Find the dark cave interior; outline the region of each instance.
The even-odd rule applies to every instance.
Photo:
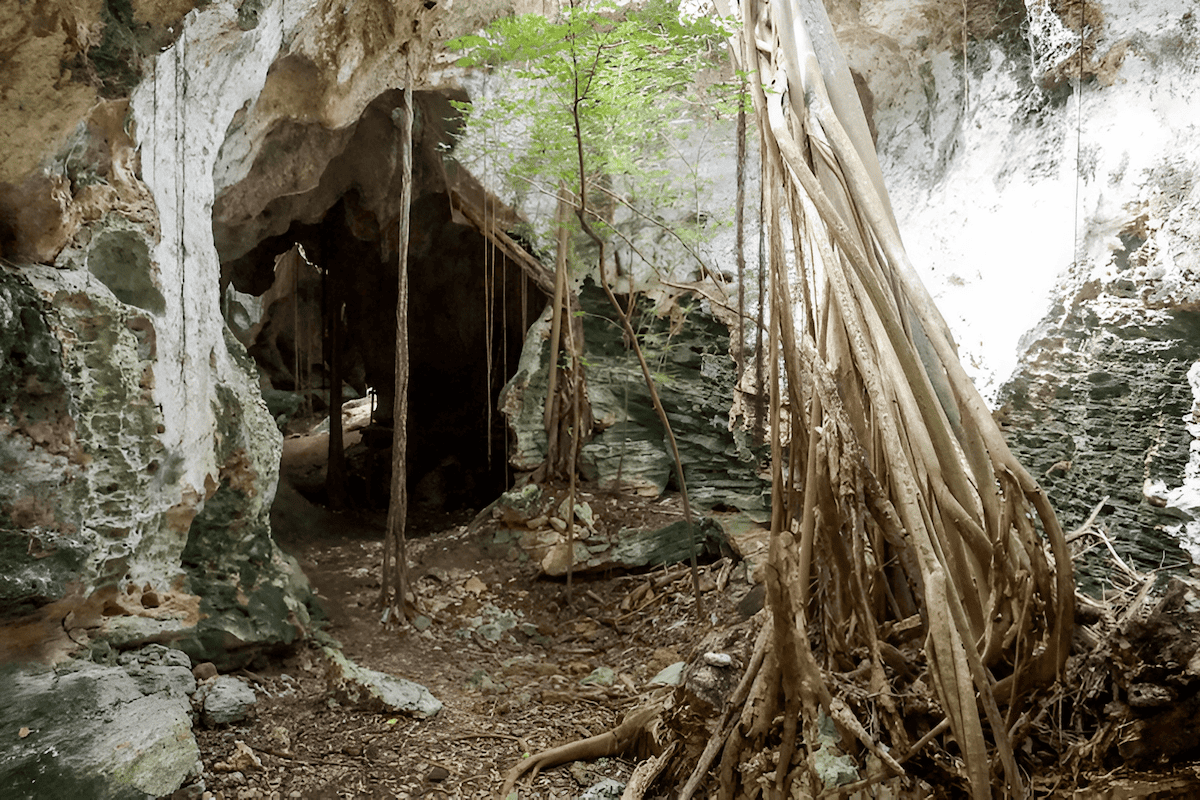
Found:
[[[312,500],[362,509],[386,508],[389,496],[395,381],[398,216],[399,174],[395,159],[378,157],[395,149],[398,132],[392,122],[400,93],[393,90],[370,104],[341,153],[329,160],[308,202],[299,206],[291,196],[263,203],[257,230],[272,234],[246,236],[251,224],[219,223],[220,198],[213,216],[217,243],[243,238],[258,241],[240,256],[222,259],[222,280],[238,292],[261,298],[261,318],[238,334],[261,370],[263,394],[274,415],[306,409],[327,415],[331,386],[340,373],[344,399],[374,394],[370,423],[346,450],[345,498],[332,489]],[[507,461],[507,427],[497,408],[498,393],[517,368],[527,328],[543,310],[547,298],[525,272],[472,226],[455,221],[438,144],[449,139],[448,126],[429,123],[437,117],[452,123],[444,98],[429,92],[418,98],[409,247],[409,403],[407,425],[407,472],[411,511],[448,512],[481,508],[511,485]],[[315,127],[313,136],[328,136],[330,132]],[[280,218],[291,219],[279,234]]]

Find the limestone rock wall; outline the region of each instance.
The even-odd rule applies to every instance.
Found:
[[[1183,483],[1194,441],[1192,429],[1194,398],[1188,377],[1200,348],[1200,316],[1194,312],[1147,310],[1136,297],[1105,294],[1076,308],[1061,308],[1035,335],[1016,373],[1001,390],[998,417],[1008,434],[1010,445],[1048,492],[1066,528],[1078,527],[1098,505],[1097,521],[1114,540],[1117,552],[1134,568],[1147,572],[1164,567],[1185,568],[1192,559],[1179,545],[1184,526],[1192,511],[1170,494]],[[1096,548],[1076,561],[1077,578],[1084,588],[1095,591],[1108,585],[1112,568],[1106,550]]]
[[[313,186],[330,159],[293,159],[289,128],[323,132],[307,138],[308,149],[348,138],[371,100],[404,83],[407,63],[423,78],[443,39],[471,30],[523,3],[474,5],[373,0],[350,7],[332,0],[245,0],[217,2],[30,4],[13,0],[3,5],[0,109],[24,124],[0,131],[0,342],[0,609],[11,633],[0,657],[58,657],[60,650],[35,643],[69,628],[76,643],[98,638],[118,648],[162,640],[225,667],[242,663],[261,647],[287,644],[307,625],[307,585],[294,562],[277,548],[270,535],[269,512],[278,479],[280,436],[259,391],[259,372],[223,320],[221,254],[214,239],[213,210],[221,193],[261,203],[227,203],[223,222],[244,250],[271,233],[271,200]],[[257,165],[259,183],[245,183]]]
[[[20,258],[3,268],[4,390],[0,440],[5,480],[0,483],[0,521],[4,580],[0,605],[32,637],[26,613],[39,609],[49,635],[66,626],[77,643],[99,638],[120,647],[153,640],[174,642],[194,655],[228,662],[249,657],[256,646],[288,643],[307,622],[307,589],[296,565],[274,546],[267,518],[277,479],[280,437],[257,391],[257,372],[219,314],[218,266],[208,216],[212,201],[212,164],[236,105],[257,92],[284,33],[278,25],[242,30],[235,6],[219,5],[180,20],[187,7],[154,22],[96,17],[98,41],[131,30],[179,34],[160,56],[138,63],[148,76],[128,75],[132,98],[100,102],[64,138],[43,140],[41,158],[22,181],[4,183],[0,195],[23,206],[5,215],[7,255]],[[78,88],[120,95],[114,84]]]

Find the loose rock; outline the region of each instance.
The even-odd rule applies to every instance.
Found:
[[[444,705],[424,687],[411,681],[359,666],[344,656],[339,650],[327,646],[322,648],[330,661],[326,679],[332,697],[342,704],[363,709],[407,713],[422,717],[435,716]]]
[[[246,718],[257,699],[254,690],[236,678],[229,676],[219,676],[203,685],[196,691],[195,700],[200,705],[202,718],[206,724],[213,726],[222,725],[240,721]]]

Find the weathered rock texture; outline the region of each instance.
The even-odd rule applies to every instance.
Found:
[[[634,326],[643,337],[643,349],[676,438],[690,495],[698,508],[735,508],[750,512],[763,512],[770,506],[764,495],[768,487],[760,473],[764,450],[754,447],[746,431],[729,425],[736,369],[729,353],[729,329],[704,308],[705,302],[688,296],[665,299],[660,315],[649,301],[639,302]],[[620,320],[601,290],[588,281],[580,291],[588,397],[595,423],[594,436],[581,447],[581,468],[585,477],[603,488],[615,488],[655,498],[670,486],[678,488],[673,457],[635,355],[626,347]],[[530,332],[517,374],[505,389],[501,402],[514,433],[510,460],[517,469],[533,469],[544,460],[547,443],[542,412],[549,374],[548,318],[544,317]]]
[[[64,628],[126,648],[147,641],[167,641],[224,667],[243,662],[261,648],[291,643],[307,623],[305,578],[271,540],[268,515],[277,482],[280,436],[260,394],[260,373],[222,318],[222,289],[235,277],[259,293],[273,280],[271,252],[265,275],[225,268],[294,224],[318,224],[332,207],[340,215],[336,231],[349,245],[374,224],[374,257],[394,256],[395,128],[391,115],[409,58],[422,75],[444,38],[474,29],[510,7],[449,11],[450,4],[367,2],[347,11],[340,3],[307,1],[191,3],[80,3],[62,7],[10,2],[4,6],[2,104],[7,117],[29,123],[5,128],[0,166],[0,247],[8,261],[0,274],[0,464],[6,477],[0,484],[0,614],[18,619],[4,651],[15,656],[60,652],[32,645],[40,630],[50,639]],[[442,258],[451,214],[444,184],[419,169],[417,177],[443,198],[417,204],[435,222],[417,227],[417,245]],[[434,153],[448,108],[444,95],[421,93],[422,147]],[[363,286],[357,295],[389,307],[385,291]],[[347,254],[370,277],[372,270],[360,253]],[[350,315],[372,324],[377,316],[349,308]],[[451,277],[450,290],[470,282]]]
[[[260,397],[261,375],[229,334],[221,313],[224,288],[259,295],[275,282],[275,256],[301,241],[319,266],[356,288],[347,304],[352,383],[390,392],[390,349],[367,345],[388,338],[397,189],[396,91],[411,57],[419,86],[414,292],[425,299],[413,379],[448,391],[418,396],[410,431],[504,441],[477,410],[506,375],[465,377],[486,348],[479,314],[449,315],[447,308],[483,306],[467,265],[481,243],[449,203],[463,176],[445,177],[438,153],[446,138],[453,69],[430,75],[441,40],[476,28],[503,8],[450,9],[451,4],[366,2],[347,10],[330,1],[214,3],[197,10],[181,3],[77,4],[59,9],[11,3],[3,106],[31,125],[6,129],[0,186],[4,254],[16,263],[3,274],[3,454],[7,479],[0,488],[4,609],[21,614],[62,599],[75,586],[79,625],[124,644],[182,636],[191,653],[289,641],[304,622],[304,589],[292,564],[271,545],[266,514],[274,491],[278,440]],[[1196,81],[1186,63],[1197,39],[1191,15],[1163,1],[1132,11],[1107,3],[1087,4],[1083,40],[1067,5],[927,1],[913,6],[867,1],[834,9],[850,62],[859,74],[895,205],[915,261],[927,270],[962,341],[964,358],[995,388],[1022,331],[1047,314],[1051,282],[1075,260],[1056,321],[1039,327],[1041,378],[1031,373],[1009,391],[1009,421],[1035,469],[1044,472],[1070,523],[1106,493],[1133,535],[1165,548],[1157,526],[1182,525],[1139,497],[1146,480],[1176,493],[1185,482],[1188,317],[1197,300],[1190,246],[1197,240],[1192,136]],[[612,323],[589,315],[597,358],[591,388],[600,428],[584,454],[596,478],[654,494],[666,487],[670,466],[633,366],[603,358]],[[676,376],[661,386],[680,423],[694,491],[736,496],[733,506],[760,503],[743,443],[727,438],[724,390],[683,392]],[[268,327],[267,388],[295,393],[306,388],[296,369],[300,323],[283,312],[290,294],[278,292],[279,314],[244,322]],[[724,353],[698,351],[664,331],[663,367],[726,383]],[[411,472],[416,482],[446,466],[418,437]],[[381,487],[385,429],[359,458]],[[515,372],[520,329],[491,331],[509,345],[493,354]],[[536,430],[517,436],[515,465],[537,458]],[[718,271],[732,271],[732,254],[724,243],[707,251]],[[1092,308],[1112,297],[1131,302],[1124,317]],[[467,475],[478,472],[484,453],[455,456]],[[1103,373],[1131,390],[1107,399]],[[1162,364],[1152,369],[1134,343],[1142,338]],[[1130,431],[1109,460],[1110,431]],[[496,285],[510,304],[519,292],[502,277]],[[509,323],[537,308],[504,306]],[[707,179],[720,158],[696,158]],[[710,183],[725,204],[731,180]]]
[[[0,677],[5,687],[5,700],[0,705],[0,725],[8,734],[0,761],[0,782],[6,798],[29,800],[53,797],[138,798],[166,796],[200,775],[200,753],[192,733],[188,695],[196,689],[186,656],[163,647],[154,646],[120,658],[121,666],[70,661],[55,670],[39,665],[0,665]]]
[[[1053,309],[1044,326],[1036,330],[1019,370],[1001,391],[999,418],[1008,431],[1010,444],[1049,493],[1066,528],[1078,527],[1105,497],[1096,520],[1116,542],[1116,551],[1134,567],[1144,571],[1189,564],[1190,558],[1177,542],[1185,511],[1168,505],[1168,488],[1182,484],[1194,438],[1185,422],[1192,419],[1194,398],[1187,376],[1200,349],[1200,313],[1178,310],[1166,311],[1146,308],[1132,279],[1121,273],[1109,282],[1092,281],[1084,285],[1074,303]],[[1083,588],[1095,590],[1106,585],[1111,562],[1102,548],[1075,563]]]

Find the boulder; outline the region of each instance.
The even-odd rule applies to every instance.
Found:
[[[192,733],[185,681],[173,671],[188,669],[163,658],[158,664],[130,660],[125,668],[72,660],[52,669],[44,666],[11,664],[0,666],[0,685],[4,685],[4,702],[0,704],[0,729],[8,736],[0,766],[0,786],[4,786],[4,797],[13,800],[78,797],[97,798],[141,798],[166,796],[200,776],[200,754]]]
[[[31,612],[41,613],[52,627],[69,630],[74,642],[103,639],[117,648],[175,642],[202,661],[204,656],[227,668],[244,663],[263,648],[289,645],[308,622],[309,589],[296,563],[277,548],[270,535],[269,511],[277,480],[281,439],[257,391],[255,368],[228,330],[213,323],[187,340],[196,346],[211,339],[212,355],[199,363],[185,358],[187,375],[171,375],[190,386],[211,386],[214,395],[199,409],[183,394],[168,391],[164,371],[174,370],[182,342],[163,320],[152,274],[138,280],[122,271],[150,270],[154,230],[127,220],[106,217],[93,224],[89,239],[62,250],[56,267],[33,265],[0,269],[0,458],[11,478],[0,487],[0,605],[13,624],[27,624]],[[176,423],[191,418],[183,432]]]
[[[411,681],[359,666],[348,658],[338,649],[326,646],[322,648],[330,662],[326,678],[331,696],[338,702],[348,706],[372,711],[404,713],[424,718],[436,715],[443,707],[442,702],[432,695],[427,688]]]

